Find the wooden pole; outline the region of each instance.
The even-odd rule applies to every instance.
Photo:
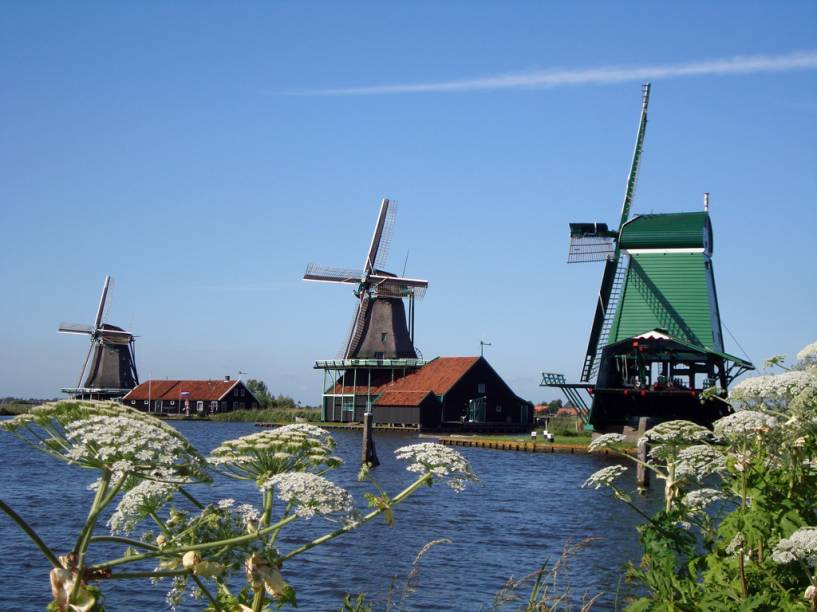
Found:
[[[370,467],[377,467],[380,463],[377,457],[372,432],[372,422],[373,414],[370,412],[364,412],[363,429],[362,451],[361,458],[362,464],[368,465]]]
[[[640,417],[638,430],[639,438],[637,446],[637,456],[640,461],[646,462],[648,458],[649,448],[648,444],[644,436],[647,427],[647,417]],[[649,471],[642,463],[638,463],[636,478],[638,487],[644,489],[649,488],[650,484],[649,479]]]

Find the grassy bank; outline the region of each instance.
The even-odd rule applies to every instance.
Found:
[[[320,421],[320,410],[276,408],[274,409],[248,410],[241,410],[213,415],[211,416],[211,420],[228,422],[252,422],[275,423],[288,423],[295,422],[296,417],[303,418],[310,422],[315,422]]]
[[[34,407],[39,405],[44,402],[37,401],[15,400],[4,400],[0,402],[0,416],[14,416],[29,412]]]

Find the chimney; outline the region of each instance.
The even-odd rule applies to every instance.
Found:
[[[709,201],[709,196],[710,196],[709,192],[705,192],[704,195],[704,211],[708,213],[709,211],[710,206]]]
[[[229,382],[231,379],[229,375],[225,375],[224,377],[224,381],[227,382]]]

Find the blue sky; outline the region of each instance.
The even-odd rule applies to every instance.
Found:
[[[301,282],[308,261],[353,268],[362,264],[380,197],[397,198],[400,207],[391,253],[391,269],[400,272],[408,251],[407,275],[430,279],[430,288],[417,313],[417,342],[425,356],[477,354],[481,337],[493,343],[485,354],[519,394],[534,400],[556,395],[537,386],[541,369],[579,374],[601,272],[600,266],[565,264],[569,221],[616,222],[634,141],[644,74],[653,81],[649,126],[634,213],[699,210],[704,190],[711,192],[715,242],[714,263],[723,320],[753,360],[795,351],[817,338],[815,248],[817,222],[817,3],[485,3],[471,1],[392,3],[5,3],[0,22],[0,115],[0,223],[3,229],[0,314],[0,395],[53,396],[76,380],[86,346],[84,338],[56,334],[59,321],[91,322],[105,273],[116,279],[109,321],[135,331],[140,377],[218,377],[241,370],[306,403],[317,403],[321,379],[310,367],[315,359],[335,357],[356,305],[348,288]],[[729,351],[743,354],[726,333]]]

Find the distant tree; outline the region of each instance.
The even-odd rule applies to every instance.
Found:
[[[261,408],[268,408],[274,401],[266,385],[263,381],[255,379],[248,379],[245,384],[257,399]]]
[[[563,407],[563,403],[562,399],[556,399],[549,402],[548,401],[548,405],[549,413],[554,414],[562,407]]]
[[[276,398],[272,399],[273,404],[275,408],[296,408],[296,401],[292,397],[279,394]]]

